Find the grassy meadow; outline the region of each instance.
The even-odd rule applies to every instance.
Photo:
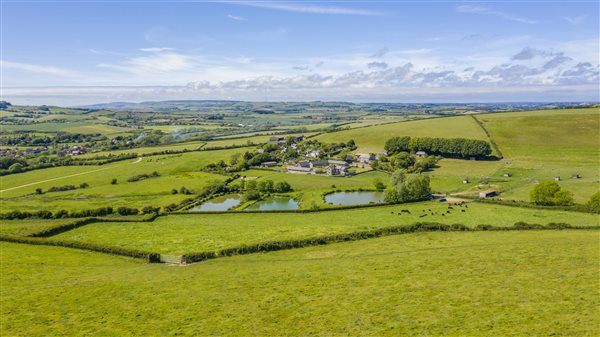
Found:
[[[515,179],[510,179],[504,194],[508,198],[527,200],[529,192],[537,181],[551,180],[558,176],[563,180],[558,183],[564,188],[573,192],[576,202],[586,202],[592,194],[600,189],[600,172],[597,167],[600,160],[600,139],[598,133],[600,129],[600,111],[596,108],[589,109],[567,109],[479,115],[478,117],[483,123],[501,150],[505,158],[503,170],[516,170]],[[571,174],[580,174],[582,179],[572,179]],[[495,176],[500,177],[503,172],[496,172]],[[499,184],[501,191],[503,184]]]
[[[597,216],[585,213],[521,208],[488,204],[471,203],[466,207],[455,206],[448,210],[448,204],[436,202],[424,202],[400,205],[309,213],[245,213],[175,215],[160,217],[152,222],[118,223],[94,223],[52,237],[58,240],[81,242],[117,247],[139,249],[145,251],[177,255],[186,253],[212,251],[270,241],[274,241],[313,238],[329,235],[363,231],[393,226],[409,225],[418,222],[435,222],[447,224],[461,224],[472,227],[482,224],[498,226],[511,226],[516,222],[522,221],[530,223],[545,224],[553,222],[562,222],[580,226],[592,226],[599,225]],[[403,210],[409,210],[411,214],[403,213],[399,214]]]
[[[132,259],[63,248],[0,243],[3,271],[0,275],[2,313],[0,327],[3,335],[18,336],[53,335],[116,336],[133,335],[160,336],[193,335],[246,335],[269,336],[279,335],[380,336],[416,335],[489,336],[527,335],[594,336],[600,333],[598,321],[600,303],[597,294],[599,267],[599,235],[597,231],[526,231],[518,232],[417,233],[293,250],[216,259],[182,268],[148,264]]]
[[[171,194],[171,190],[184,186],[193,191],[198,192],[210,182],[216,180],[224,181],[226,177],[220,175],[200,172],[200,167],[218,160],[228,160],[235,153],[244,152],[244,148],[227,150],[183,153],[185,154],[155,156],[112,163],[100,166],[74,166],[51,168],[2,177],[2,206],[5,211],[23,209],[56,211],[61,209],[74,210],[110,206],[114,207],[123,206],[133,207],[156,206],[164,206],[190,197],[189,195]],[[79,185],[85,182],[89,184],[89,188],[58,192],[50,192],[38,195],[34,194],[36,187],[46,191],[52,186]],[[134,182],[127,182],[128,178],[140,174],[149,174],[156,170],[161,176]],[[117,179],[117,184],[111,184],[112,179]]]
[[[185,266],[150,264],[143,260],[66,248],[0,242],[0,336],[41,336],[64,335],[99,336],[509,336],[600,336],[598,282],[600,275],[600,219],[597,214],[470,202],[465,206],[433,201],[350,209],[325,210],[334,206],[323,201],[324,193],[339,190],[374,189],[377,181],[389,184],[389,173],[373,170],[350,177],[291,174],[279,167],[239,172],[247,180],[288,182],[294,190],[285,194],[298,201],[301,211],[319,207],[320,212],[245,212],[241,209],[254,201],[245,202],[235,212],[168,214],[147,222],[149,215],[125,216],[109,215],[110,222],[95,222],[40,240],[177,255],[217,251],[276,241],[312,239],[414,224],[418,222],[509,227],[520,221],[532,224],[566,223],[575,226],[596,226],[596,229],[564,230],[418,232],[274,252],[223,257]],[[596,108],[477,114],[396,122],[407,116],[372,115],[355,111],[320,124],[308,124],[316,113],[232,115],[221,121],[196,127],[216,128],[231,127],[232,123],[270,125],[274,131],[306,127],[321,142],[345,142],[354,138],[359,152],[381,152],[387,139],[398,135],[493,140],[503,154],[502,160],[478,161],[443,158],[429,174],[434,193],[474,195],[482,190],[497,189],[501,198],[527,201],[535,183],[561,176],[560,186],[574,193],[575,203],[584,204],[600,187],[600,111]],[[74,211],[104,207],[163,207],[196,196],[208,183],[229,179],[229,175],[201,172],[202,166],[222,160],[229,161],[232,155],[255,150],[254,146],[166,155],[147,155],[156,152],[264,143],[272,136],[251,134],[207,141],[195,141],[85,154],[83,158],[109,154],[138,153],[140,157],[102,165],[56,167],[0,176],[0,211]],[[44,123],[9,125],[2,131],[33,130],[37,133],[73,132],[130,135],[133,129],[111,126],[123,112],[97,111],[88,113],[51,107],[49,113],[36,118]],[[24,237],[83,219],[0,220],[0,236]],[[140,112],[123,126],[170,116],[153,112]],[[335,124],[351,129],[317,135],[315,130]],[[90,187],[60,192],[47,192],[51,187],[86,184]],[[127,178],[156,171],[159,176],[130,183]],[[196,112],[188,111],[177,116],[203,123]],[[146,127],[169,132],[185,126],[161,125]],[[183,186],[193,192],[189,195],[171,193]],[[23,107],[7,114],[12,116],[35,108]],[[582,179],[570,178],[576,172]]]
[[[371,152],[378,153],[383,151],[385,142],[390,138],[397,136],[432,137],[449,138],[460,138],[479,139],[486,140],[487,138],[482,129],[468,116],[438,118],[401,122],[347,130],[319,135],[315,139],[325,142],[335,142],[346,141],[350,139],[354,139],[358,147],[357,152]]]

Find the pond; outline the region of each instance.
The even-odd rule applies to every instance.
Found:
[[[293,199],[289,197],[281,196],[273,196],[261,201],[259,201],[251,205],[244,209],[244,211],[254,211],[258,210],[263,211],[290,210],[295,210],[299,209],[298,203]]]
[[[238,206],[241,201],[239,195],[227,195],[212,199],[209,201],[204,203],[198,207],[193,208],[189,211],[197,212],[210,211],[226,211],[233,207]]]
[[[380,203],[384,202],[384,192],[380,191],[356,191],[352,192],[336,192],[325,196],[325,202],[330,203],[336,205],[357,205],[373,203]]]

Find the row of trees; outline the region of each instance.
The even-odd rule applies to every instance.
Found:
[[[485,141],[461,138],[444,138],[414,137],[404,136],[402,137],[394,137],[386,141],[385,146],[385,150],[390,154],[401,152],[409,152],[424,151],[431,155],[438,155],[446,157],[459,158],[471,158],[469,157],[484,158],[490,156],[492,152],[490,144]]]

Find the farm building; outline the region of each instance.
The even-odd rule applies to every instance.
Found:
[[[321,152],[320,150],[314,150],[310,152],[309,151],[308,156],[315,158],[318,158],[320,156]]]
[[[288,166],[287,168],[287,172],[291,173],[304,174],[308,174],[312,172],[312,168],[308,167],[294,166]]]
[[[261,167],[272,167],[277,165],[278,163],[274,161],[271,161],[267,162],[263,162],[261,165]]]
[[[428,157],[428,154],[424,151],[417,151],[415,154],[417,157],[424,158]]]
[[[300,161],[295,165],[299,167],[309,168],[311,167],[311,163],[308,161]]]
[[[336,176],[345,175],[345,168],[336,166],[335,165],[331,165],[327,167],[326,170],[327,175],[332,176]]]
[[[268,142],[268,144],[274,144],[278,145],[286,143],[285,142],[285,138],[283,137],[271,137]]]
[[[511,173],[507,172],[506,171],[503,175],[503,177],[510,177],[513,175]]]
[[[495,190],[486,190],[488,191],[483,191],[479,193],[479,197],[481,198],[485,198],[492,197],[498,195],[497,191]]]
[[[360,153],[362,154],[356,154],[357,158],[357,161],[361,163],[370,163],[376,160],[376,156],[373,154],[364,154]]]

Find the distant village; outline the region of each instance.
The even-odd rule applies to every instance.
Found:
[[[24,157],[34,155],[38,155],[51,150],[48,147],[44,146],[43,147],[27,148],[26,149],[12,148],[0,149],[0,157]],[[57,157],[75,156],[86,154],[88,150],[85,146],[75,145],[73,146],[67,146],[60,148],[56,154]]]

